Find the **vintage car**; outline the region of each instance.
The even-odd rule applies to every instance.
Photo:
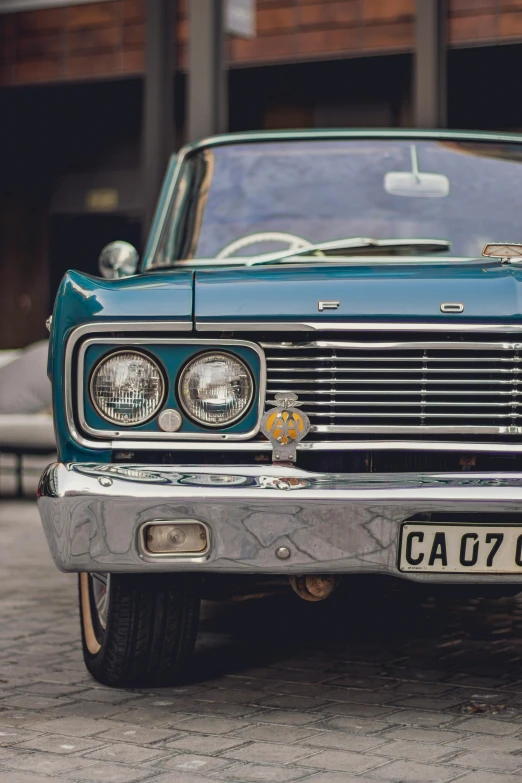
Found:
[[[46,469],[39,487],[39,508],[52,555],[59,569],[78,572],[84,659],[94,678],[111,685],[162,684],[181,678],[195,646],[202,581],[214,574],[285,576],[299,596],[314,601],[330,595],[339,578],[357,574],[388,575],[430,584],[494,585],[506,590],[522,588],[522,270],[521,266],[522,136],[464,132],[334,130],[220,135],[184,148],[169,166],[150,236],[141,263],[134,248],[119,241],[102,250],[100,278],[70,270],[61,282],[52,319],[49,363],[60,461]]]

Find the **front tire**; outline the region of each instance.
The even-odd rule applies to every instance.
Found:
[[[136,687],[168,685],[182,680],[194,650],[199,617],[201,577],[191,574],[178,574],[168,575],[96,574],[80,573],[79,578],[79,598],[84,660],[87,668],[94,678],[104,685],[123,687]]]

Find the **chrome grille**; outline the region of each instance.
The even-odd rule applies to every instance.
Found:
[[[267,359],[267,407],[272,407],[276,392],[293,392],[298,395],[301,408],[310,418],[315,433],[439,433],[522,434],[522,344],[495,342],[366,342],[316,341],[303,343],[262,343]]]

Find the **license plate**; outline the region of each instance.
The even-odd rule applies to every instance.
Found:
[[[399,570],[405,572],[488,573],[522,574],[522,525],[499,526],[478,524],[474,525],[424,523],[406,523],[402,525],[399,552]]]

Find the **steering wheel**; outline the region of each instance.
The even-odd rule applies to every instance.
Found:
[[[295,251],[302,250],[314,246],[311,242],[294,234],[282,232],[267,232],[269,231],[251,234],[236,240],[228,244],[217,254],[216,258],[221,260],[228,258],[238,251],[243,249],[251,245],[264,242],[283,242],[288,244],[288,251]],[[266,255],[271,256],[272,253]]]

